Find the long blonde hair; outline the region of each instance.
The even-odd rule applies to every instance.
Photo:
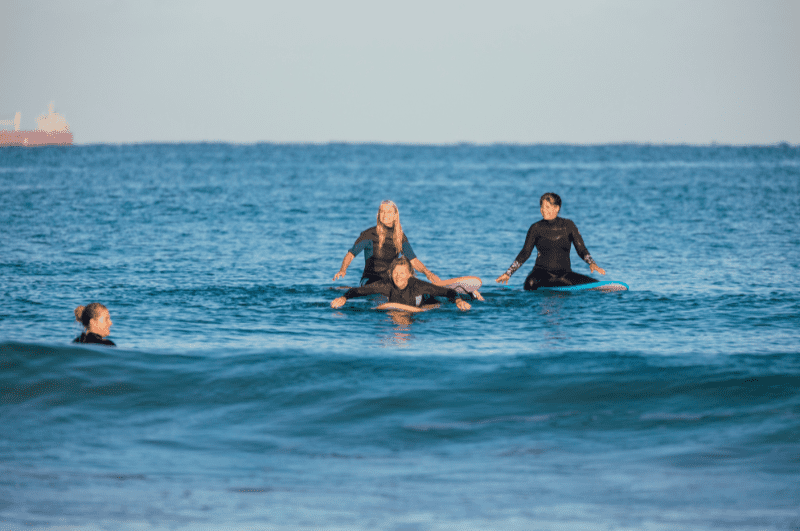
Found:
[[[382,201],[377,214],[377,227],[376,227],[379,238],[378,245],[378,249],[382,248],[385,241],[387,229],[380,220],[380,208],[384,205],[390,205],[395,211],[395,216],[393,240],[397,252],[402,254],[403,231],[400,221],[399,210],[395,203],[389,200]]]

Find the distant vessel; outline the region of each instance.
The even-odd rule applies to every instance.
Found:
[[[54,112],[54,103],[50,102],[48,115],[42,115],[37,118],[37,130],[20,130],[21,113],[17,112],[13,121],[9,120],[0,120],[0,126],[14,125],[14,131],[0,129],[0,146],[32,146],[55,145],[73,145],[73,136],[65,119],[62,115]]]

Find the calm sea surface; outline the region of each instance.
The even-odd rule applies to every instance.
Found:
[[[578,146],[478,146],[177,144],[0,149],[0,531],[28,529],[327,529],[408,531],[493,529],[800,530],[800,147]],[[476,274],[483,279],[485,301],[462,313],[451,305],[406,319],[373,310],[375,299],[358,299],[335,311],[328,304],[360,279],[364,256],[356,257],[344,280],[331,280],[358,234],[372,225],[381,199],[397,203],[403,227],[419,259],[442,278]],[[624,293],[528,293],[520,289],[536,255],[503,287],[494,282],[520,251],[529,225],[540,219],[538,197],[551,190],[563,198],[562,216],[574,220],[607,280],[625,281],[632,289]],[[116,349],[70,344],[81,330],[71,314],[75,306],[97,300],[110,308]],[[572,252],[573,270],[589,275],[588,267]]]

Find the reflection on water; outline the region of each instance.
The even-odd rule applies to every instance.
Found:
[[[410,333],[413,317],[411,313],[402,311],[388,311],[386,313],[390,321],[395,325],[392,330],[392,333],[383,337],[381,341],[382,346],[396,346],[411,340],[414,335]]]
[[[554,346],[559,342],[569,338],[566,332],[567,328],[562,324],[563,318],[561,312],[563,308],[567,294],[555,292],[557,293],[548,293],[542,297],[537,297],[537,301],[539,306],[539,314],[545,319],[546,327],[543,336],[544,346]]]

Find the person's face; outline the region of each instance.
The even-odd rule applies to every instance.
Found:
[[[384,225],[388,227],[393,227],[395,221],[397,217],[394,207],[388,204],[384,204],[380,206],[379,212],[379,216],[380,222]]]
[[[394,269],[392,273],[392,278],[395,285],[400,289],[405,289],[412,274],[409,268],[403,265],[400,265]]]
[[[550,221],[556,218],[560,210],[560,206],[557,206],[546,200],[541,202],[540,210],[544,220]]]
[[[110,328],[113,323],[107,310],[101,310],[100,315],[90,321],[89,331],[97,334],[103,337],[110,335]]]

